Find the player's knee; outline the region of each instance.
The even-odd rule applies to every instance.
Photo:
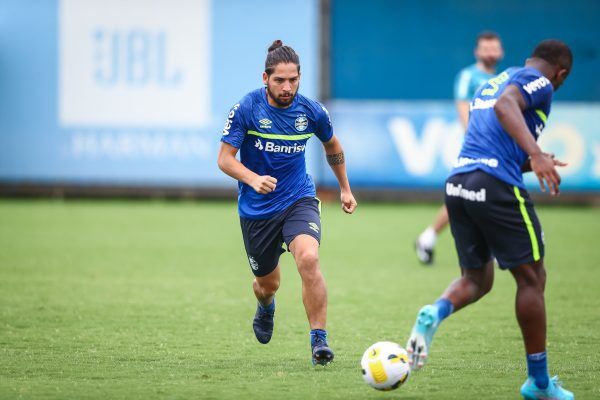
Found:
[[[265,288],[265,289],[267,292],[266,294],[270,295],[274,295],[279,288],[280,284],[280,281],[278,280],[274,281],[272,281],[267,284]]]
[[[306,257],[303,262],[298,262],[298,270],[301,276],[303,283],[310,286],[319,283],[323,278],[319,267],[318,260],[318,256],[313,255]]]
[[[295,258],[298,268],[310,273],[318,270],[319,258],[318,251],[310,249],[308,250],[304,250],[297,253]]]
[[[535,271],[536,273],[536,287],[537,287],[542,291],[544,291],[546,282],[546,273],[545,269],[542,265],[538,265]]]
[[[272,278],[273,279],[266,279],[258,280],[258,279],[255,281],[259,288],[261,293],[265,296],[270,296],[274,295],[277,291],[280,285],[280,281],[281,280]]]
[[[527,266],[519,267],[520,269],[517,280],[517,285],[521,288],[529,288],[538,290],[543,291],[545,286],[546,278],[546,272],[542,264],[539,264],[532,267],[528,265]]]
[[[476,299],[479,299],[484,296],[492,290],[493,284],[494,279],[493,270],[477,269],[479,270],[469,270],[465,271],[465,277],[471,284],[475,294]]]
[[[263,285],[265,286],[261,286],[260,289],[261,292],[264,297],[270,297],[275,295],[277,291],[279,286],[277,285]]]
[[[532,277],[529,279],[527,279],[523,281],[518,284],[518,287],[522,289],[533,289],[537,291],[542,292],[544,291],[545,284],[544,284],[543,280],[538,277]]]
[[[491,291],[493,285],[493,281],[491,280],[475,280],[471,279],[472,285],[473,285],[475,300],[477,300],[481,298]]]

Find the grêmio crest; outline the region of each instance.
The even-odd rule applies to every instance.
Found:
[[[295,121],[295,127],[297,131],[302,132],[306,130],[308,126],[308,120],[306,116],[307,115],[301,115],[297,117]]]

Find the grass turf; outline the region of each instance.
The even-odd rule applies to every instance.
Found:
[[[354,216],[344,215],[335,204],[324,206],[321,263],[329,288],[329,339],[337,358],[332,366],[314,368],[310,363],[308,328],[301,300],[300,280],[289,254],[282,256],[282,285],[278,294],[275,334],[269,346],[259,345],[250,329],[255,303],[250,284],[252,277],[245,255],[234,203],[182,202],[5,201],[0,201],[0,398],[152,399],[239,399],[382,398],[427,399],[516,398],[525,376],[524,350],[514,315],[514,283],[509,273],[497,270],[495,288],[486,298],[446,320],[436,335],[429,364],[394,393],[380,393],[363,384],[359,363],[363,350],[378,340],[392,340],[404,345],[419,307],[434,300],[458,273],[451,235],[446,231],[440,239],[435,267],[420,267],[411,247],[416,234],[434,217],[437,205],[362,204]],[[599,208],[538,208],[538,212],[546,233],[548,336],[550,368],[579,399],[599,398],[600,334]]]

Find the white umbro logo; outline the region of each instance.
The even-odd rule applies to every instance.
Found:
[[[270,129],[272,124],[272,121],[266,118],[264,118],[258,121],[260,124],[260,128],[265,129]]]

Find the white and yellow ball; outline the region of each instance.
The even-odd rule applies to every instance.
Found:
[[[396,389],[406,382],[410,374],[410,370],[408,362],[408,355],[405,349],[395,343],[386,341],[374,343],[364,353],[361,362],[363,378],[369,385],[378,390],[383,390],[387,391]]]

